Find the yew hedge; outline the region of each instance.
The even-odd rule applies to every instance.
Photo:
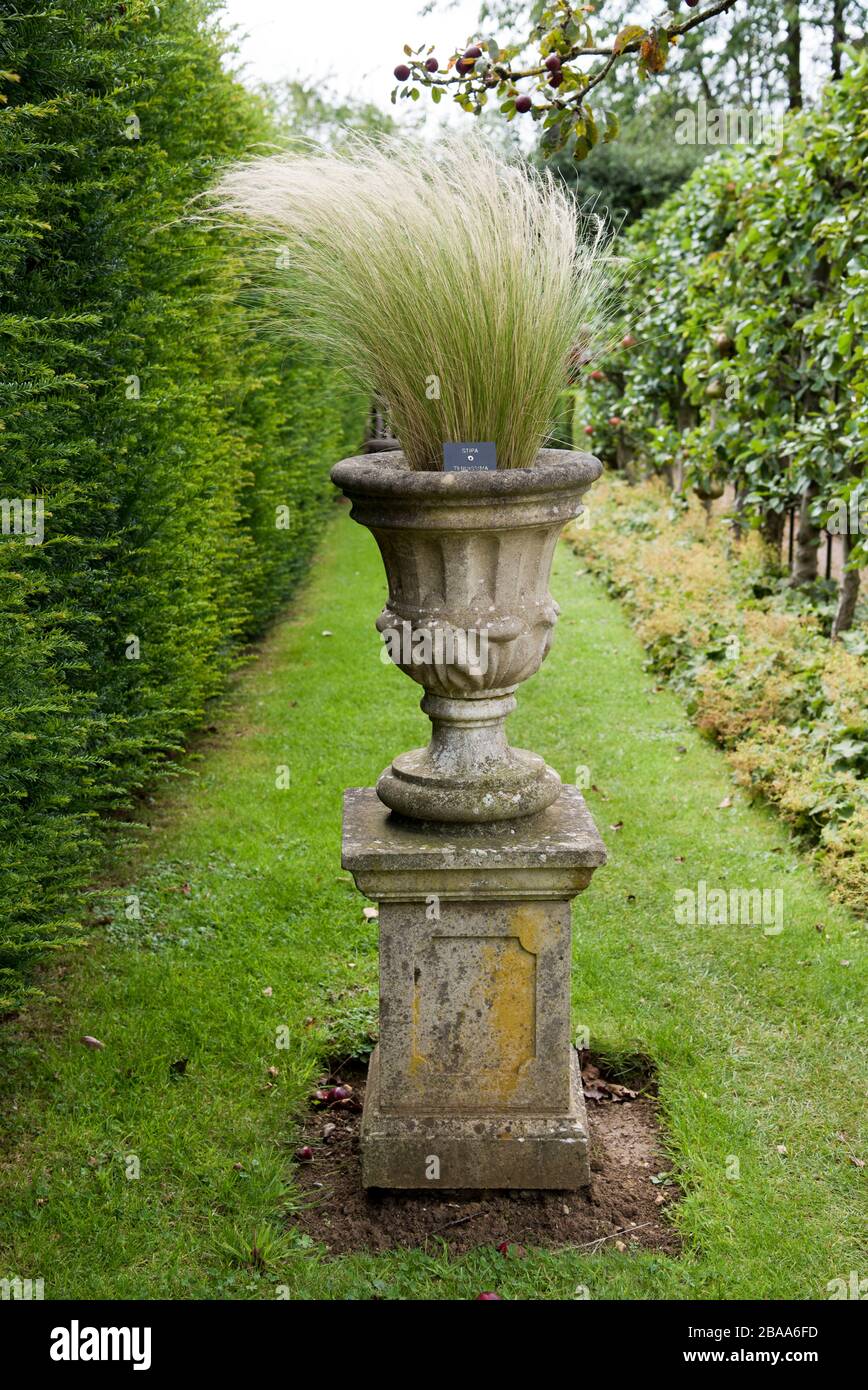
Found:
[[[190,198],[210,183],[220,162],[273,135],[259,102],[226,71],[214,0],[132,0],[117,6],[97,0],[23,1],[0,17],[0,493],[4,505],[0,557],[0,1013],[39,993],[30,968],[40,955],[81,938],[83,890],[101,852],[106,818],[133,823],[143,787],[172,769],[172,758],[250,639],[286,598],[306,566],[328,500],[327,466],[362,435],[361,409],[326,364],[250,333],[242,294],[244,249],[235,237],[184,217]],[[41,545],[22,533],[21,502],[45,507]]]

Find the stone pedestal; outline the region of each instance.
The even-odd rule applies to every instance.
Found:
[[[556,802],[538,815],[500,825],[432,826],[391,815],[370,787],[345,792],[343,861],[361,892],[379,904],[380,958],[380,1043],[372,1058],[362,1124],[363,1181],[366,1187],[577,1189],[590,1182],[585,1108],[570,1026],[571,899],[587,885],[595,868],[605,863],[605,850],[579,791],[565,786]]]

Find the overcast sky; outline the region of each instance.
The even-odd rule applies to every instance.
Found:
[[[479,13],[479,0],[459,0],[450,8],[443,4],[432,14],[420,19],[419,12],[424,0],[224,0],[226,17],[248,35],[240,47],[247,80],[271,82],[291,77],[324,80],[337,95],[356,95],[388,108],[394,67],[404,60],[403,44],[436,43],[435,53],[447,56],[474,31]],[[413,106],[433,109],[430,98]]]
[[[241,39],[242,75],[247,82],[274,82],[288,77],[321,82],[334,96],[359,96],[389,110],[394,67],[404,60],[403,45],[434,44],[437,56],[444,59],[476,31],[481,0],[436,0],[435,12],[420,18],[424,0],[223,0],[225,16],[246,37]],[[400,118],[402,111],[425,114],[428,126],[436,130],[444,119],[461,122],[462,117],[450,101],[435,108],[425,93],[417,103],[399,103],[395,113]],[[810,50],[820,42],[820,35],[809,29],[805,36],[805,86],[809,92],[817,85],[816,74],[811,71]],[[824,51],[823,80],[828,66]]]

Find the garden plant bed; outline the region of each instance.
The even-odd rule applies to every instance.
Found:
[[[623,602],[647,654],[647,665],[676,689],[702,733],[725,748],[736,779],[751,799],[765,799],[785,820],[831,886],[835,897],[864,917],[868,909],[868,801],[864,773],[868,673],[863,632],[844,633],[838,642],[829,642],[819,594],[794,591],[774,569],[756,531],[734,545],[725,517],[709,518],[696,498],[674,513],[668,490],[656,479],[633,485],[611,476],[594,490],[594,542],[574,528],[570,540],[586,565]]]
[[[547,1249],[585,1247],[590,1254],[597,1246],[635,1247],[679,1254],[681,1242],[666,1213],[679,1195],[677,1187],[664,1176],[667,1166],[662,1150],[656,1099],[646,1092],[626,1100],[587,1098],[593,1183],[585,1192],[469,1191],[366,1192],[362,1185],[359,1135],[366,1074],[363,1064],[355,1062],[329,1072],[328,1085],[352,1086],[350,1101],[332,1106],[315,1101],[303,1127],[302,1145],[312,1149],[313,1160],[298,1163],[298,1181],[305,1205],[291,1217],[296,1230],[325,1245],[332,1257],[354,1252],[380,1253],[444,1242],[452,1253],[460,1254],[482,1246],[510,1246],[504,1253],[519,1259],[525,1246]],[[586,1092],[598,1089],[585,1064]]]

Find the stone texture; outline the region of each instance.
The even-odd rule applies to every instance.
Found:
[[[380,960],[380,1043],[369,1080],[362,1130],[363,1174],[366,1185],[393,1187],[581,1187],[589,1181],[585,1112],[570,1036],[571,901],[605,860],[605,850],[578,789],[564,788],[556,804],[531,819],[487,827],[426,826],[389,815],[372,789],[351,789],[345,796],[343,861],[363,893],[379,902]]]
[[[427,691],[421,705],[434,725],[430,745],[397,756],[378,781],[377,793],[386,805],[406,817],[442,822],[495,822],[539,813],[558,798],[561,780],[535,753],[509,747],[503,724],[515,705],[514,689],[537,670],[550,649],[558,608],[547,589],[553,553],[563,525],[582,511],[581,498],[602,470],[598,461],[587,454],[542,449],[532,468],[489,472],[412,472],[400,452],[346,459],[332,470],[332,479],[352,501],[352,517],[371,530],[380,548],[388,581],[388,599],[376,623],[381,633],[408,634],[393,660]]]
[[[384,1113],[380,1103],[379,1048],[371,1058],[362,1124],[362,1170],[364,1187],[394,1189],[469,1189],[578,1190],[590,1182],[587,1120],[577,1056],[573,1050],[570,1071],[572,1078],[570,1111],[557,1117],[524,1115],[509,1111],[500,1114],[399,1116]]]
[[[556,803],[537,816],[498,825],[436,825],[408,821],[391,814],[370,788],[348,789],[344,797],[342,865],[351,871],[361,892],[375,900],[424,901],[431,892],[475,901],[484,898],[520,898],[525,890],[537,898],[570,898],[587,886],[594,869],[606,863],[605,848],[579,790],[565,785]]]

